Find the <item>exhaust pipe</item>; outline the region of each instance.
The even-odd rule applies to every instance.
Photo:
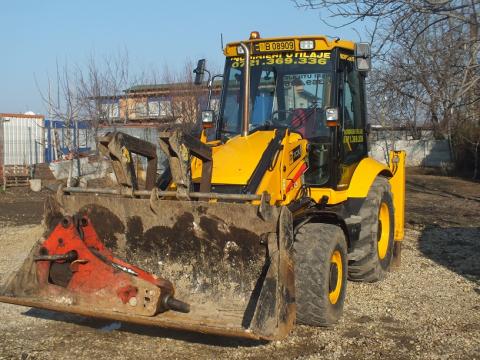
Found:
[[[245,57],[244,72],[244,87],[243,96],[244,102],[243,101],[242,123],[242,127],[241,136],[246,137],[248,134],[249,125],[250,99],[250,52],[248,46],[244,43],[240,43],[241,48],[244,50]]]

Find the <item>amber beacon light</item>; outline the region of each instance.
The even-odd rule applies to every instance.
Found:
[[[252,31],[250,34],[250,40],[260,39],[260,33],[257,31]]]

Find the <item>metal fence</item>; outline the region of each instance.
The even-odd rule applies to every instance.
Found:
[[[67,125],[64,121],[47,119],[44,126],[45,132],[45,141],[44,145],[45,161],[50,162],[61,159],[62,155],[66,155],[71,151],[76,150],[84,153],[96,148],[95,147],[95,140],[93,135],[93,131],[87,121],[80,121],[76,123],[71,123]]]

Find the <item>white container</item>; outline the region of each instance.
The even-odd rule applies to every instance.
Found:
[[[41,185],[41,179],[31,179],[30,181],[29,179],[30,188],[32,191],[37,192],[41,191],[42,186]]]
[[[3,148],[3,163],[6,165],[30,165],[44,162],[45,145],[44,124],[44,116],[40,115],[10,114],[0,113],[0,121],[3,128],[3,144],[0,144]]]

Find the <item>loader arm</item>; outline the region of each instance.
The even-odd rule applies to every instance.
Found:
[[[150,143],[127,134],[118,132],[109,133],[98,139],[99,149],[103,155],[111,159],[114,172],[118,183],[123,186],[134,190],[138,190],[138,181],[131,154],[137,154],[147,158],[147,171],[145,189],[150,190],[154,187],[156,179],[157,161],[156,147]]]

